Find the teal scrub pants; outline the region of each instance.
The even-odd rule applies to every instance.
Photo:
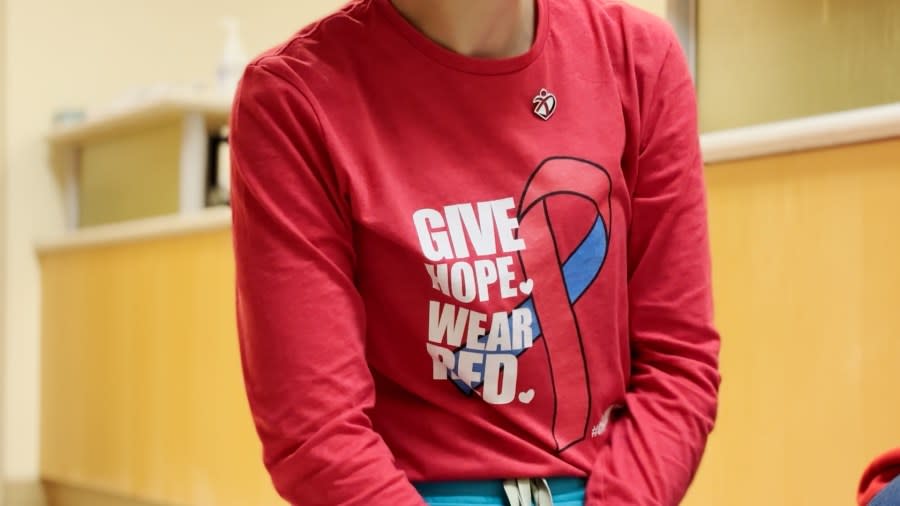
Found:
[[[462,481],[440,482],[414,483],[414,485],[429,506],[508,506],[502,480],[484,480],[482,481]],[[580,478],[548,478],[547,480],[553,499],[554,506],[583,506],[585,494],[585,480]]]

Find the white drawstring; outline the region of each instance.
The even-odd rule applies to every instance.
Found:
[[[553,506],[553,499],[546,479],[533,479],[521,478],[504,480],[503,486],[510,506]]]

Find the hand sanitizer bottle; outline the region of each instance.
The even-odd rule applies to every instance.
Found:
[[[232,97],[236,90],[237,85],[248,62],[248,59],[241,43],[238,19],[231,17],[227,17],[222,19],[222,25],[226,31],[226,39],[222,58],[217,69],[217,86],[220,93],[228,97]]]

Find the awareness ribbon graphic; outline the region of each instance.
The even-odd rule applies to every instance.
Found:
[[[519,235],[527,246],[519,255],[525,276],[534,282],[533,293],[516,307],[530,310],[532,314],[532,334],[535,342],[543,336],[550,364],[554,395],[553,435],[559,452],[584,438],[588,426],[590,413],[590,389],[583,345],[574,306],[598,275],[605,261],[609,242],[611,215],[611,181],[608,173],[600,166],[584,160],[565,157],[553,157],[542,162],[527,182],[518,207]],[[572,251],[561,251],[554,229],[554,221],[563,221],[558,217],[552,218],[547,202],[558,197],[579,197],[591,203],[596,213],[589,231]],[[481,381],[470,382],[458,377],[455,370],[451,377],[459,389],[468,394],[481,386]],[[501,353],[519,355],[528,349],[523,348],[510,351],[479,351],[484,354]],[[456,350],[456,364],[461,350]]]

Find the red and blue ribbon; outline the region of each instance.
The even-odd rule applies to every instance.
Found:
[[[581,330],[575,311],[575,305],[600,273],[606,259],[609,245],[611,216],[611,179],[605,169],[591,162],[576,158],[556,157],[541,162],[526,184],[518,206],[519,234],[527,246],[519,254],[523,275],[534,282],[532,294],[515,307],[531,310],[532,315],[532,334],[535,344],[542,336],[549,359],[554,396],[553,436],[559,451],[584,438],[588,427],[591,401],[588,363],[585,359]],[[563,251],[556,237],[558,230],[568,225],[569,216],[553,216],[548,207],[549,201],[564,196],[584,199],[592,204],[595,212],[592,223],[586,234],[572,251]],[[458,377],[455,370],[451,376],[458,388],[467,394],[480,387],[483,381],[467,381]],[[521,355],[529,348],[499,351],[479,351],[464,349],[470,353]],[[459,356],[461,349],[456,351],[457,365]]]

